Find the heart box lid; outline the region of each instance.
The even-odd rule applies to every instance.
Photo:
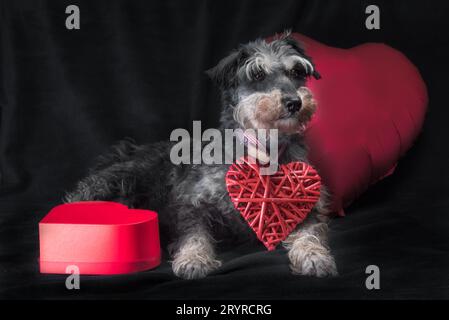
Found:
[[[40,257],[39,261],[41,273],[56,273],[63,274],[71,272],[75,266],[80,274],[120,274],[146,270],[153,268],[160,264],[160,246],[157,213],[149,210],[130,209],[124,205],[118,203],[102,201],[85,201],[59,205],[53,208],[39,223]]]

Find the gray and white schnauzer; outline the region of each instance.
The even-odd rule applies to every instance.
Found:
[[[253,240],[257,237],[235,208],[228,195],[225,183],[225,175],[230,165],[174,165],[170,159],[170,151],[174,143],[169,141],[145,145],[136,145],[131,141],[122,141],[112,148],[109,154],[104,155],[90,171],[89,175],[78,183],[74,191],[67,194],[66,201],[108,200],[120,202],[135,208],[147,208],[157,211],[159,215],[162,241],[171,257],[173,271],[177,276],[187,279],[202,278],[220,267],[222,263],[217,257],[216,250],[221,244]],[[306,55],[302,46],[286,33],[269,42],[260,39],[241,46],[226,57],[207,73],[219,87],[222,94],[221,129],[278,129],[280,142],[286,146],[279,158],[279,164],[294,161],[307,161],[307,149],[303,141],[303,130],[315,111],[315,102],[310,91],[305,86],[308,77],[320,78],[310,57]],[[326,204],[327,193],[322,191],[322,196],[306,220],[297,227],[282,244],[287,249],[292,272],[296,274],[322,277],[337,275],[336,264],[327,244],[328,221],[329,213]]]

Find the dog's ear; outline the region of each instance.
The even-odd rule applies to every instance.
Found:
[[[239,48],[224,58],[214,67],[206,71],[206,73],[220,88],[225,89],[236,86],[237,84],[237,72],[239,67],[243,64],[245,59],[247,58],[247,54],[243,48]]]
[[[313,67],[313,71],[311,75],[316,79],[321,79],[321,76],[316,69],[316,67],[312,60],[312,58],[306,54],[305,50],[302,44],[294,38],[292,37],[290,32],[286,32],[280,40],[284,42],[295,50],[298,54],[306,59],[311,63]]]

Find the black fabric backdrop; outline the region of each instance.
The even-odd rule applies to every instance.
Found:
[[[449,42],[449,3],[445,1],[374,1],[381,9],[381,30],[370,31],[365,28],[365,9],[372,1],[80,1],[10,1],[0,0],[0,101],[1,115],[0,138],[0,296],[8,298],[144,298],[153,299],[176,298],[277,298],[281,299],[306,298],[449,298],[449,179],[447,139],[449,135],[447,98]],[[430,105],[423,131],[415,145],[400,162],[395,174],[373,187],[347,209],[347,216],[332,221],[330,240],[341,275],[333,279],[318,279],[290,275],[284,249],[268,253],[260,246],[243,245],[222,253],[224,267],[206,279],[186,281],[175,278],[167,261],[155,270],[131,275],[81,277],[81,291],[65,290],[65,276],[39,274],[37,223],[85,173],[93,159],[118,139],[130,136],[141,143],[167,139],[174,128],[191,128],[192,120],[203,120],[203,129],[217,125],[219,106],[217,92],[203,73],[238,44],[281,31],[286,28],[303,33],[327,44],[344,48],[370,41],[383,42],[404,52],[420,69],[429,89]],[[371,264],[379,265],[381,272],[381,290],[368,291],[365,287],[365,267]],[[81,13],[81,30],[65,29],[65,7],[70,4],[79,5]]]

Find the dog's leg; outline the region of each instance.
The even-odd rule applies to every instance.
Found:
[[[175,243],[171,245],[173,247],[172,262],[172,268],[175,275],[185,279],[196,279],[203,278],[213,271],[221,266],[221,262],[216,259],[214,247],[214,240],[206,228],[200,225],[193,228],[189,228]]]
[[[165,201],[171,181],[175,173],[169,157],[170,143],[160,143],[138,146],[128,141],[121,141],[117,145],[113,146],[109,152],[99,157],[95,166],[90,171],[89,175],[80,181],[78,183],[73,191],[66,194],[65,201],[68,202],[98,200],[105,200],[121,202],[129,206],[144,207],[150,203],[153,210],[158,207]]]
[[[320,277],[331,276],[335,276],[338,274],[335,262],[327,244],[327,235],[328,227],[326,223],[321,222],[319,223],[313,223],[305,225],[289,235],[289,236],[283,243],[288,250],[288,256],[290,260],[290,268],[294,274],[307,275]]]
[[[77,183],[75,190],[66,194],[65,199],[66,202],[86,201],[95,200],[117,200],[122,199],[124,200],[135,191],[136,181],[139,177],[138,172],[135,172],[133,165],[125,162],[126,163],[117,163],[99,171],[94,172]]]
[[[288,256],[290,260],[290,268],[294,274],[307,275],[321,277],[338,275],[337,268],[333,257],[330,252],[328,244],[328,219],[327,200],[329,196],[325,190],[322,191],[323,196],[318,203],[315,209],[310,213],[308,218],[301,224],[297,230],[291,233],[283,243],[284,247],[288,248]]]

